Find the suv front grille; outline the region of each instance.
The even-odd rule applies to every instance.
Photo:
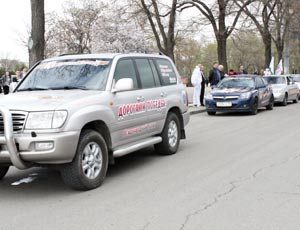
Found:
[[[13,126],[13,131],[16,133],[23,131],[24,126],[26,119],[27,113],[25,112],[12,112]],[[4,124],[2,115],[0,113],[0,133],[3,134],[4,132]]]

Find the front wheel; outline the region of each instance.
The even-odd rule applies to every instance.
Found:
[[[286,106],[288,102],[288,96],[286,93],[283,100],[281,103],[282,106]]]
[[[268,106],[266,106],[266,109],[269,110],[273,110],[274,106],[274,98],[273,95],[270,99]]]
[[[108,165],[108,151],[106,143],[104,139],[101,134],[93,130],[85,130],[81,133],[75,157],[72,163],[68,164],[65,168],[61,170],[62,180],[73,189],[82,190],[88,190],[93,189],[100,186],[104,180],[107,171]]]
[[[250,113],[252,115],[256,115],[258,111],[258,98],[256,98],[255,97],[254,102],[252,106],[252,109]]]
[[[0,167],[0,180],[3,179],[3,178],[7,173],[9,169],[9,166],[4,166],[6,167]]]
[[[178,149],[180,141],[180,127],[179,120],[176,114],[175,114],[171,112],[171,113],[168,114],[162,133],[161,132],[162,142],[160,143],[155,145],[155,149],[159,154],[164,155],[170,155],[176,153]]]

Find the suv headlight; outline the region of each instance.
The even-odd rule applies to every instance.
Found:
[[[51,129],[60,128],[64,123],[67,117],[67,111],[48,111],[46,112],[30,112],[27,119],[25,129]]]
[[[249,99],[251,96],[251,92],[245,92],[247,93],[243,93],[240,95],[240,99]]]
[[[213,98],[212,93],[211,95],[210,93],[206,95],[205,98],[205,99],[212,100],[213,100]]]

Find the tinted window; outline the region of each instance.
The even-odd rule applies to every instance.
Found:
[[[35,89],[69,89],[78,88],[96,90],[103,90],[105,87],[110,67],[111,60],[107,59],[100,60],[77,59],[73,60],[45,61],[34,68],[26,77],[18,89],[18,90]]]
[[[135,59],[141,82],[142,88],[150,88],[155,87],[156,84],[155,83],[154,78],[150,64],[148,60],[149,59]]]
[[[177,77],[172,65],[169,60],[163,59],[156,59],[156,61],[159,73],[161,77],[161,80],[163,85],[169,85],[176,84],[177,82]]]
[[[161,84],[160,81],[158,73],[154,63],[153,60],[150,60],[150,63],[153,74],[155,81],[156,85],[160,85]]]
[[[130,59],[122,59],[124,60],[120,60],[117,64],[114,76],[114,78],[116,82],[120,79],[125,78],[130,78],[133,80],[134,88],[137,89],[138,87],[137,78],[134,65],[132,60]]]

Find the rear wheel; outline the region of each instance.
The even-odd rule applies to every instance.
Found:
[[[293,100],[294,103],[298,103],[299,97],[298,93],[295,99],[296,100]]]
[[[162,155],[170,155],[176,153],[178,149],[180,141],[180,127],[179,120],[176,114],[170,112],[167,117],[162,133],[161,132],[162,142],[160,143],[155,145],[155,148],[156,152]]]
[[[250,113],[252,115],[256,115],[258,111],[258,98],[256,98],[255,97],[254,102],[252,106],[252,109]]]
[[[288,102],[288,94],[285,94],[283,101],[281,103],[282,106],[286,106]]]
[[[101,134],[93,130],[84,130],[80,136],[80,137],[75,157],[72,163],[68,164],[65,168],[61,170],[61,173],[63,181],[72,188],[79,190],[89,190],[100,186],[104,180],[107,171],[108,163],[108,152],[106,143]]]
[[[9,166],[4,166],[6,167],[0,167],[0,180],[6,175],[9,169]]]
[[[214,111],[207,111],[207,114],[210,115],[215,115],[217,113]]]
[[[269,110],[273,110],[274,106],[274,98],[275,97],[271,96],[268,106],[266,106],[266,109]]]

